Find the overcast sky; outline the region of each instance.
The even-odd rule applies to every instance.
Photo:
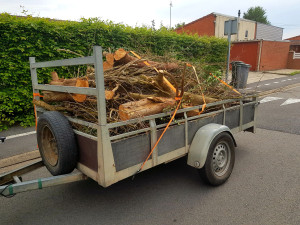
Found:
[[[46,17],[65,20],[78,20],[81,18],[99,17],[104,20],[111,20],[116,23],[120,23],[127,24],[131,26],[139,26],[144,25],[151,26],[151,21],[154,20],[157,27],[159,27],[161,23],[168,27],[170,23],[170,0],[102,0],[9,0],[0,0],[0,12],[6,12],[17,15],[21,15],[22,10],[21,6],[34,16]],[[213,12],[234,16],[237,16],[238,10],[241,10],[242,14],[249,8],[255,6],[261,6],[266,10],[268,19],[272,25],[284,28],[283,38],[300,35],[300,4],[299,0],[246,0],[248,1],[238,0],[173,0],[172,14],[171,15],[172,26],[177,23],[182,22],[188,23]]]

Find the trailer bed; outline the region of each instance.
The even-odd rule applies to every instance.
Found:
[[[154,161],[153,157],[157,157],[156,163],[152,165],[157,165],[163,163],[179,158],[186,155],[196,132],[202,127],[211,123],[222,124],[228,126],[233,133],[244,131],[254,132],[255,128],[255,114],[257,103],[256,99],[250,100],[229,100],[208,104],[208,107],[220,105],[224,107],[220,110],[193,117],[188,117],[175,122],[170,126],[157,146],[154,156],[149,159]],[[147,130],[143,129],[138,134],[139,130],[110,137],[111,141],[111,147],[114,161],[114,165],[116,172],[123,172],[125,174],[143,163],[157,139],[161,134],[166,124],[156,126],[154,125]],[[76,132],[80,155],[79,160],[79,168],[88,168],[90,173],[91,177],[95,177],[98,170],[97,151],[97,140],[89,135],[83,134]],[[152,120],[152,125],[156,119],[166,115],[159,114],[151,116],[149,120]],[[228,108],[224,108],[227,102],[238,102],[239,104]],[[149,119],[145,118],[143,120],[147,121]],[[137,122],[134,119],[132,123]],[[120,126],[124,124],[120,122]],[[178,114],[183,112],[179,111]]]

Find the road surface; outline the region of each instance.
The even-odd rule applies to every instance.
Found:
[[[300,74],[297,74],[293,76],[279,78],[268,80],[261,81],[249,84],[248,83],[246,87],[244,90],[249,92],[254,91],[260,93],[276,89],[291,85],[299,84],[300,82]]]
[[[205,185],[199,178],[197,170],[186,165],[186,159],[181,159],[144,172],[136,176],[134,180],[127,179],[105,189],[90,180],[19,194],[9,199],[1,198],[0,205],[1,212],[0,225],[37,224],[73,224],[137,225],[144,224],[150,225],[165,224],[184,224],[188,225],[201,224],[243,224],[247,225],[256,224],[283,224],[296,225],[300,224],[300,153],[299,116],[300,102],[282,105],[286,100],[299,98],[299,87],[281,93],[273,94],[267,97],[276,97],[281,99],[269,101],[265,99],[259,107],[258,128],[256,134],[246,132],[235,135],[238,146],[236,150],[236,162],[234,170],[228,182],[221,186],[216,188]],[[43,168],[23,178],[26,179],[49,176],[48,172]],[[24,140],[12,139],[15,146],[23,145]]]
[[[258,120],[258,127],[266,129],[279,131],[296,134],[300,135],[300,86],[295,88],[291,89],[281,92],[272,94],[261,99],[260,101],[261,103],[259,107]]]

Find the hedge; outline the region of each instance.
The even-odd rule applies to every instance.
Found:
[[[37,61],[43,61],[74,57],[74,55],[56,50],[61,49],[68,49],[83,55],[91,55],[93,45],[99,45],[106,49],[110,48],[114,50],[121,47],[138,51],[138,52],[149,50],[153,53],[159,55],[163,55],[167,52],[171,52],[175,54],[176,58],[189,61],[202,61],[211,71],[225,64],[227,45],[226,40],[213,37],[201,37],[184,34],[179,35],[174,32],[163,27],[159,30],[155,30],[145,27],[131,27],[121,24],[115,24],[110,21],[103,21],[97,18],[83,19],[79,22],[53,20],[44,18],[22,17],[13,16],[3,12],[0,16],[0,116],[0,131],[6,129],[16,123],[26,127],[34,124],[34,118],[32,102],[32,91],[29,64],[29,57],[32,56],[36,57]],[[41,69],[39,72],[39,82],[48,82],[50,78],[50,74],[48,69]],[[70,69],[63,68],[61,69],[70,72]]]

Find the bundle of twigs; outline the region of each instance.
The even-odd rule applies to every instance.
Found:
[[[107,121],[110,123],[149,115],[159,113],[167,109],[172,110],[176,104],[174,97],[181,95],[183,99],[181,107],[187,107],[204,104],[202,94],[204,94],[206,103],[214,102],[223,99],[237,97],[237,95],[222,85],[208,86],[203,78],[197,75],[193,69],[186,67],[185,63],[173,60],[171,63],[150,61],[131,54],[122,49],[118,49],[115,53],[108,53],[105,55],[106,59],[103,66],[104,70],[105,92],[107,117]],[[98,123],[97,102],[95,97],[83,95],[45,91],[43,101],[34,100],[35,105],[51,110],[60,111],[70,116],[80,118],[89,122],[93,122]],[[81,77],[68,79],[59,78],[56,72],[52,72],[52,78],[51,85],[77,86],[80,87],[96,87],[94,68],[88,67],[85,74]],[[136,127],[124,127],[121,129],[112,131],[116,134],[135,129]],[[148,126],[145,124],[140,124],[139,127]],[[198,114],[197,110],[193,115]]]

